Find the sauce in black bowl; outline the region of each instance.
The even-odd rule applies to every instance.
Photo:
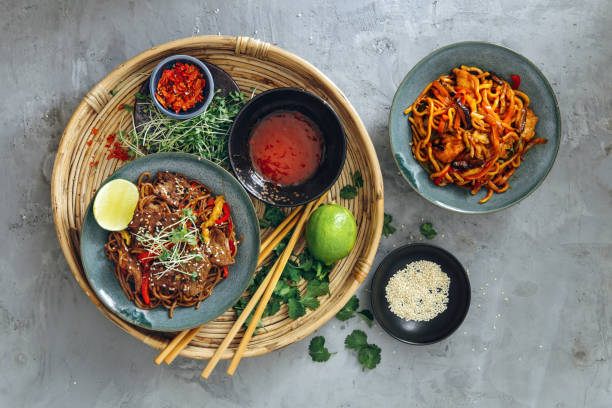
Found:
[[[304,204],[317,198],[331,187],[343,169],[346,153],[346,143],[344,130],[337,115],[325,101],[309,92],[292,88],[277,88],[263,93],[252,99],[241,111],[236,118],[230,132],[229,141],[230,163],[236,177],[249,193],[266,203],[278,206],[294,206]]]

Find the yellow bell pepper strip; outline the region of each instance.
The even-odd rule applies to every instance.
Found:
[[[126,230],[122,230],[118,232],[124,240],[127,246],[129,246],[131,241],[130,235]]]
[[[208,228],[214,225],[216,221],[220,217],[223,212],[223,208],[225,203],[224,196],[216,196],[214,203],[214,207],[211,213],[209,218],[205,222],[201,224],[201,230],[204,241],[206,243],[210,242],[210,232]]]

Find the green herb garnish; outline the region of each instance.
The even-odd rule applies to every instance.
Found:
[[[423,223],[420,227],[420,231],[423,236],[428,239],[433,239],[437,234],[437,233],[433,228],[432,223],[428,222],[427,223]]]
[[[143,110],[148,113],[148,120],[120,139],[124,146],[137,158],[146,154],[160,152],[184,152],[198,155],[227,168],[229,162],[227,146],[227,140],[231,126],[235,117],[248,99],[243,93],[231,92],[226,96],[219,95],[219,89],[215,94],[211,103],[205,112],[193,118],[184,120],[178,120],[167,117],[154,106],[149,98],[143,102]]]
[[[341,321],[345,321],[353,317],[355,312],[359,306],[359,300],[354,294],[349,300],[336,315],[336,318]]]
[[[368,344],[359,349],[358,360],[362,365],[364,371],[367,367],[369,369],[373,369],[380,363],[381,359],[381,349],[377,346],[373,344]]]
[[[348,184],[341,189],[340,194],[341,198],[348,199],[352,199],[356,197],[360,188],[363,187],[363,178],[360,171],[355,171],[352,175],[353,185]]]
[[[346,348],[352,349],[358,351],[367,344],[367,335],[363,331],[359,330],[355,330],[345,338],[345,344]]]
[[[355,171],[352,176],[353,182],[355,187],[359,189],[359,188],[363,187],[363,179],[361,174],[360,171]]]
[[[285,216],[282,210],[277,207],[267,205],[262,219],[259,220],[260,228],[276,227],[284,220]]]
[[[328,349],[324,346],[326,340],[321,335],[316,337],[312,338],[309,346],[309,354],[314,362],[323,362],[328,361],[332,353],[330,353]]]
[[[373,323],[373,315],[371,311],[366,309],[362,310],[362,311],[355,313],[363,319],[368,326],[368,327],[372,327]]]
[[[348,199],[352,199],[356,197],[358,192],[358,190],[352,185],[346,185],[341,189],[340,194],[341,198]]]
[[[382,232],[385,236],[386,237],[392,234],[396,231],[396,228],[391,225],[392,220],[393,218],[390,214],[384,213],[383,226]]]
[[[381,360],[381,351],[379,347],[373,344],[367,344],[367,336],[362,330],[355,330],[345,338],[345,344],[346,348],[358,351],[358,360],[362,365],[363,369],[372,369],[376,367]]]

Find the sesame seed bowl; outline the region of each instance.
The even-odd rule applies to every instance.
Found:
[[[437,246],[419,243],[406,245],[393,251],[386,256],[377,268],[371,283],[371,304],[374,316],[382,328],[393,337],[402,342],[415,345],[423,345],[435,343],[448,337],[460,326],[466,316],[469,309],[471,294],[470,283],[466,272],[462,265],[451,253]],[[397,299],[397,293],[413,295],[419,288],[410,283],[398,288],[397,282],[398,278],[419,261],[424,261],[433,267],[434,271],[421,271],[417,273],[433,272],[442,273],[447,276],[448,294],[446,307],[439,314],[427,321],[420,321],[404,319],[391,310],[389,297],[394,304],[399,301],[403,303],[402,299]],[[388,286],[390,291],[389,296],[387,292]],[[422,304],[428,301],[423,299]],[[438,292],[431,295],[439,295]]]

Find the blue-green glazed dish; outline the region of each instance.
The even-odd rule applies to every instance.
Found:
[[[216,285],[211,295],[203,301],[198,309],[181,307],[174,310],[173,318],[169,318],[168,310],[163,307],[147,310],[140,309],[128,299],[114,275],[112,262],[104,255],[104,245],[107,240],[108,232],[100,227],[94,219],[92,206],[95,196],[89,204],[81,230],[81,257],[87,279],[98,298],[116,315],[128,322],[149,330],[160,331],[181,331],[199,326],[219,316],[234,304],[245,290],[255,270],[260,248],[259,223],[253,205],[247,193],[231,174],[214,163],[196,156],[182,153],[159,153],[145,156],[125,165],[108,178],[105,182],[119,178],[135,182],[144,171],[154,176],[158,171],[168,171],[183,174],[208,186],[215,195],[223,195],[230,206],[237,237],[242,237],[235,259],[236,263],[230,266],[228,278]]]
[[[525,57],[507,48],[484,42],[462,42],[449,45],[435,51],[420,61],[405,77],[395,94],[389,117],[389,131],[392,153],[402,175],[418,194],[434,204],[446,209],[462,213],[474,214],[489,213],[507,208],[525,198],[541,184],[553,166],[559,148],[561,137],[561,118],[557,101],[551,86],[540,70]],[[411,149],[412,134],[407,116],[402,112],[410,106],[427,85],[442,75],[449,74],[452,69],[461,65],[476,66],[484,70],[492,71],[509,82],[511,74],[520,75],[521,81],[519,89],[530,97],[530,107],[539,118],[536,128],[536,136],[548,139],[547,144],[535,146],[529,150],[520,166],[509,180],[510,189],[501,194],[493,194],[490,200],[483,204],[477,203],[486,193],[486,189],[482,189],[478,194],[472,195],[468,189],[453,185],[437,186],[429,177],[428,173],[413,156]]]

